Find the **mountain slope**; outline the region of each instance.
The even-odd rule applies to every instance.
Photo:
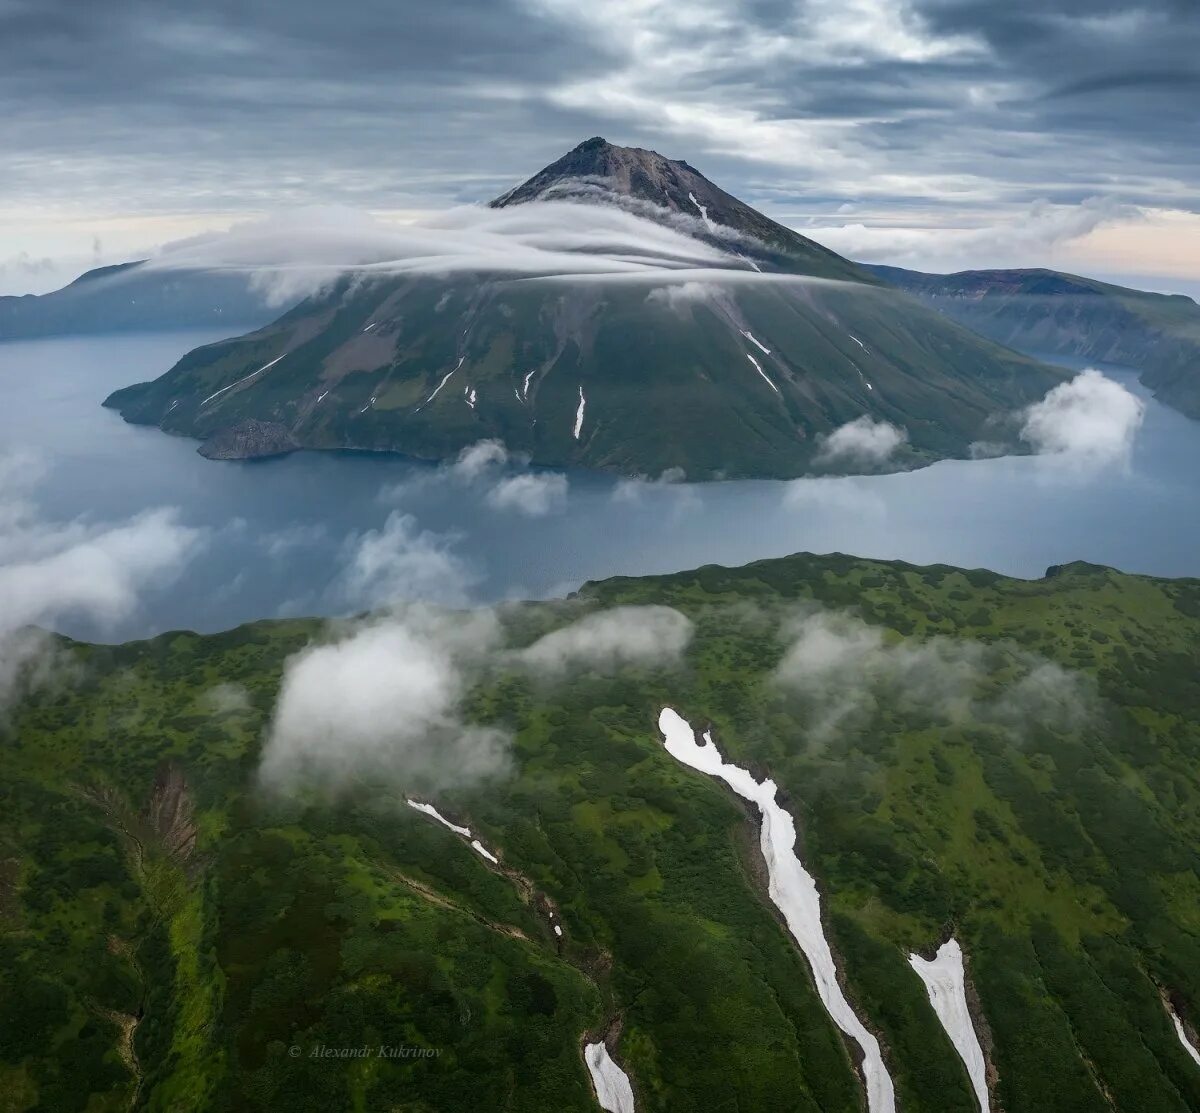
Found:
[[[605,200],[632,205],[633,210],[661,219],[663,210],[687,218],[695,235],[728,247],[730,230],[747,238],[740,246],[743,256],[771,269],[870,283],[875,281],[869,271],[774,221],[717,187],[685,161],[668,159],[654,151],[616,146],[597,136],[581,144],[521,184],[489,203],[495,209],[533,202],[558,199]]]
[[[1166,404],[1200,420],[1200,305],[1186,296],[1149,293],[1050,270],[1010,270],[968,271],[947,275],[930,274],[883,266],[866,268],[982,335],[1023,350],[1100,360],[1141,370],[1143,382]]]
[[[182,329],[225,324],[232,330],[260,325],[277,314],[244,274],[149,268],[139,261],[100,268],[87,272],[62,289],[41,295],[0,296],[0,341],[60,335]]]
[[[106,401],[128,420],[207,439],[212,455],[261,455],[296,447],[392,450],[435,460],[482,438],[497,437],[538,464],[583,466],[644,475],[678,467],[691,477],[799,475],[811,470],[850,471],[905,468],[967,453],[988,418],[1043,396],[1065,374],[983,340],[729,197],[684,164],[592,140],[495,203],[493,221],[512,245],[513,271],[491,260],[471,273],[456,272],[455,255],[423,262],[424,274],[361,273],[308,300],[259,332],[194,351],[158,380],[117,391]],[[908,441],[890,458],[824,458],[822,442],[835,428],[864,417],[905,428]],[[687,214],[690,193],[710,215]],[[527,260],[533,243],[541,253],[533,271]]]
[[[442,789],[434,804],[496,852],[493,865],[454,833],[403,804],[403,786],[365,782],[336,804],[313,798],[282,805],[263,795],[255,774],[286,658],[330,633],[314,622],[260,623],[213,637],[176,633],[119,648],[62,644],[78,682],[27,698],[5,724],[0,757],[0,1087],[11,1108],[291,1109],[594,1110],[580,1044],[604,1038],[632,1080],[640,1112],[735,1109],[860,1110],[861,1092],[850,1051],[823,1013],[808,973],[765,892],[756,820],[722,785],[669,757],[655,726],[664,705],[712,728],[726,758],[776,779],[822,896],[822,917],[851,1001],[878,1037],[904,1113],[975,1110],[966,1075],[907,960],[954,935],[966,954],[972,1016],[987,1055],[993,1108],[1015,1113],[1137,1111],[1179,1113],[1200,1107],[1200,1072],[1173,1028],[1172,1009],[1190,1040],[1200,1019],[1200,691],[1200,581],[1166,581],[1073,564],[1035,581],[842,557],[801,557],[589,585],[578,599],[504,611],[506,643],[517,647],[615,605],[670,605],[691,617],[696,633],[682,663],[535,677],[498,659],[466,696],[470,723],[506,725],[515,737],[511,771],[479,787]],[[837,672],[805,688],[794,648],[809,623],[842,651]]]

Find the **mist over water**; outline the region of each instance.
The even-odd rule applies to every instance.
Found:
[[[605,476],[570,472],[549,494],[536,482],[547,475],[505,465],[483,472],[406,461],[393,455],[318,453],[248,463],[209,462],[196,455],[196,442],[129,425],[99,404],[116,387],[155,377],[193,346],[220,338],[220,333],[161,333],[0,343],[0,452],[33,451],[45,469],[39,486],[25,496],[39,522],[116,524],[152,508],[178,507],[178,522],[201,532],[174,580],[157,579],[141,590],[139,606],[104,618],[68,611],[53,621],[63,633],[104,640],[122,640],[179,628],[213,631],[267,616],[350,613],[397,594],[467,604],[515,597],[540,597],[574,590],[581,582],[617,574],[661,573],[717,562],[732,565],[803,550],[980,567],[1024,577],[1039,577],[1048,565],[1081,559],[1154,575],[1200,575],[1200,425],[1150,400],[1127,467],[1064,468],[1051,456],[946,462],[905,475],[784,482],[632,483]],[[1105,372],[1146,397],[1132,373]],[[518,474],[532,479],[496,490]]]

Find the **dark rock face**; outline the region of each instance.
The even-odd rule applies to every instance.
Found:
[[[286,454],[300,447],[290,430],[282,424],[250,418],[246,418],[217,431],[204,442],[197,451],[208,459],[225,460],[254,459]]]
[[[585,141],[520,185],[489,203],[495,209],[541,200],[608,201],[626,198],[698,220],[697,238],[720,242],[722,235],[711,232],[715,225],[758,241],[743,246],[744,254],[773,269],[794,270],[831,278],[874,283],[872,274],[773,220],[718,187],[685,161],[669,159],[652,150],[616,146],[599,137]]]

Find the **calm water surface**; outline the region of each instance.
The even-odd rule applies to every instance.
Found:
[[[444,600],[546,596],[610,575],[667,572],[709,563],[735,564],[805,550],[990,568],[1023,577],[1039,576],[1050,564],[1082,559],[1151,574],[1200,576],[1200,425],[1151,401],[1130,467],[1081,476],[1035,458],[943,463],[909,474],[853,479],[628,487],[608,477],[570,473],[567,498],[544,517],[530,517],[489,504],[487,482],[465,483],[441,469],[383,455],[311,453],[252,463],[210,463],[196,454],[196,443],[125,423],[99,403],[113,388],[159,375],[187,350],[218,335],[192,332],[0,343],[0,451],[35,449],[48,470],[32,497],[44,522],[120,522],[152,507],[177,507],[181,521],[202,530],[203,543],[174,582],[147,586],[136,611],[101,625],[85,616],[62,615],[57,624],[66,633],[115,641],[179,627],[211,631],[256,618],[286,614],[347,612],[372,601],[371,591],[353,576],[356,556],[366,553],[407,591]],[[1109,371],[1145,397],[1134,375]]]

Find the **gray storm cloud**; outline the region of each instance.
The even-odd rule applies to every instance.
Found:
[[[995,646],[968,639],[941,637],[890,641],[883,630],[847,613],[818,610],[785,623],[786,649],[772,677],[779,688],[800,698],[806,712],[810,741],[817,746],[829,742],[839,731],[864,725],[883,707],[909,710],[932,722],[953,722],[969,718],[996,723],[1016,731],[1032,723],[1064,730],[1088,720],[1095,699],[1091,680],[1014,645]]]
[[[40,517],[33,496],[45,470],[37,457],[13,453],[0,458],[0,709],[18,695],[29,681],[46,681],[52,665],[44,655],[50,644],[43,634],[27,629],[32,625],[53,627],[61,619],[85,617],[102,628],[113,625],[136,611],[143,590],[172,581],[205,540],[203,532],[183,525],[174,509],[151,510],[117,523],[98,523],[89,521],[51,522]]]
[[[410,791],[433,791],[451,785],[471,784],[502,774],[508,768],[511,736],[503,729],[464,722],[461,705],[474,672],[498,645],[501,628],[491,611],[446,613],[415,605],[353,626],[327,643],[310,646],[286,661],[279,697],[261,756],[260,779],[266,789],[285,792],[308,787],[333,795],[366,780],[386,783]]]

